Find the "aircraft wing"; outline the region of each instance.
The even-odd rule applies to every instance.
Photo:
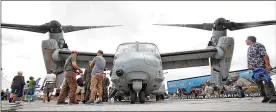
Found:
[[[77,62],[80,68],[84,68],[88,67],[88,64],[90,60],[91,62],[96,55],[97,57],[97,53],[83,52],[78,52],[79,56],[78,54],[77,60],[78,60]],[[103,58],[104,57],[106,61],[106,68],[107,70],[111,70],[113,66],[114,54],[104,54]],[[71,51],[61,51],[63,50],[59,51],[59,57],[60,55],[63,59],[67,59],[68,55],[69,57],[71,53]]]
[[[196,50],[189,51],[177,52],[169,53],[165,53],[161,54],[162,63],[163,67],[164,70],[169,69],[184,68],[189,67],[204,66],[208,66],[209,64],[209,58],[216,54],[217,51],[216,48],[210,48],[206,49]]]

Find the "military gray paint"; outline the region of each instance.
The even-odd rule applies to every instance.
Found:
[[[113,83],[116,90],[122,91],[126,94],[125,95],[129,93],[130,91],[128,85],[132,83],[135,90],[135,87],[137,92],[142,87],[142,83],[147,84],[146,93],[148,95],[151,91],[158,90],[160,87],[165,78],[162,71],[162,63],[160,58],[158,58],[159,56],[152,54],[154,53],[134,52],[128,52],[124,53],[118,54],[116,60],[114,60],[114,65],[112,69],[112,73],[111,80]],[[124,75],[120,77],[119,78],[116,74],[116,69],[120,69],[124,70]],[[138,80],[142,82],[141,84],[139,83],[133,83],[134,80]],[[141,85],[136,85],[136,84],[140,84]]]
[[[211,41],[213,41],[217,49],[221,49],[222,50],[218,50],[217,54],[212,58],[210,59],[211,63],[211,79],[215,84],[220,86],[224,83],[223,79],[227,78],[230,69],[232,58],[234,47],[234,38],[230,37],[226,37],[226,30],[224,31],[213,31],[213,37]]]

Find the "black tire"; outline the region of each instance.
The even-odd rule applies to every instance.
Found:
[[[165,97],[166,96],[162,95],[160,96],[163,101],[165,98]]]
[[[159,99],[159,95],[156,95],[156,101],[160,100]]]
[[[145,92],[144,91],[140,91],[139,94],[139,100],[141,104],[144,103],[145,103]]]
[[[131,90],[130,95],[131,104],[135,104],[137,96],[136,97],[136,92],[132,91]]]
[[[118,101],[122,102],[120,101],[122,101],[122,96],[118,96]]]

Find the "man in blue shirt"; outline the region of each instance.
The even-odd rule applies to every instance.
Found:
[[[91,88],[90,100],[86,102],[86,104],[90,104],[90,103],[94,104],[95,96],[95,95],[98,90],[99,96],[99,101],[97,102],[98,104],[102,103],[102,92],[103,94],[102,88],[102,84],[103,76],[106,64],[106,60],[103,57],[103,51],[101,50],[99,50],[96,57],[94,57],[94,58],[90,63],[91,68],[93,68],[91,75],[92,75],[91,79],[91,83],[90,90]]]
[[[253,36],[249,36],[246,41],[246,44],[251,47],[248,48],[247,58],[248,68],[251,69],[256,69],[260,68],[265,69],[269,71],[273,70],[272,69],[272,66],[271,68],[269,58],[266,51],[265,46],[260,43],[256,42],[256,38]],[[263,80],[260,80],[256,81],[256,85],[257,83],[259,90],[260,88],[260,94],[265,98],[261,101],[264,103],[267,102],[272,103],[276,103],[276,98],[275,89],[273,84],[271,80],[265,80],[263,85]]]

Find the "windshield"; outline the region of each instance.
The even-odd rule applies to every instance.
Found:
[[[124,53],[127,52],[149,52],[159,54],[158,48],[153,44],[145,43],[138,43],[138,48],[137,47],[137,43],[131,43],[127,44],[123,44],[118,47],[117,50],[116,54]],[[136,50],[138,49],[138,51]]]
[[[157,53],[158,55],[159,52],[156,46],[152,44],[139,44],[139,50],[138,48],[139,52],[148,52]]]
[[[133,43],[134,44],[124,44],[120,45],[117,49],[117,54],[123,53],[126,52],[136,52],[137,50],[137,44]]]

